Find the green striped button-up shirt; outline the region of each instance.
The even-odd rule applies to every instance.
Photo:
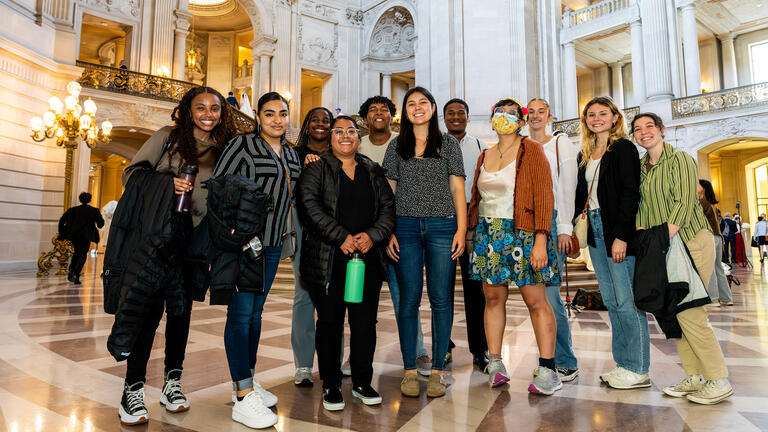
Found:
[[[682,240],[686,243],[702,229],[710,229],[702,208],[699,202],[697,190],[698,178],[697,162],[685,152],[674,149],[669,143],[664,143],[664,148],[658,162],[648,171],[645,166],[649,157],[648,153],[640,159],[641,175],[641,183],[640,187],[641,199],[636,217],[636,225],[647,229],[667,222],[681,227],[679,231]]]

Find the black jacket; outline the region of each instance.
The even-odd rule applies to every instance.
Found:
[[[105,312],[115,314],[115,320],[107,344],[108,349],[118,362],[128,357],[146,317],[147,305],[157,301],[158,297],[165,300],[167,313],[174,315],[182,314],[188,306],[189,299],[180,272],[191,228],[191,217],[176,214],[172,210],[175,196],[172,175],[155,172],[149,166],[132,174],[114,213],[110,229],[109,241],[105,252],[103,278]]]
[[[305,167],[296,188],[297,206],[303,229],[300,269],[300,277],[303,284],[318,289],[329,285],[334,254],[350,233],[336,220],[338,208],[337,204],[342,164],[329,150],[321,154],[320,160]],[[394,196],[386,178],[384,168],[359,153],[355,157],[357,162],[369,173],[375,196],[374,197],[376,219],[372,226],[365,230],[374,244],[372,251],[375,252],[381,275],[386,279],[387,272],[383,251],[395,227],[395,207]]]
[[[100,210],[87,204],[83,204],[75,207],[72,207],[65,212],[60,219],[58,227],[59,231],[59,238],[69,240],[75,242],[99,242],[99,232],[97,228],[102,228],[105,223]]]
[[[271,209],[271,200],[254,181],[238,175],[229,174],[212,179],[207,182],[208,196],[206,221],[212,248],[210,259],[211,264],[210,273],[211,294],[210,299],[211,304],[228,305],[234,290],[262,294],[264,290],[264,280],[265,264],[263,255],[255,261],[241,250],[255,236],[263,239],[266,215]]]
[[[604,233],[606,253],[610,256],[613,242],[617,238],[629,243],[626,253],[631,254],[631,241],[636,228],[636,216],[640,199],[640,175],[639,154],[634,144],[627,139],[622,138],[613,143],[605,153],[600,164],[597,188],[592,193],[597,193]],[[587,164],[582,164],[582,153],[580,152],[577,159],[579,164],[578,178],[575,201],[575,217],[582,212],[587,201],[589,186],[585,177]],[[591,223],[588,232],[588,244],[596,248]]]

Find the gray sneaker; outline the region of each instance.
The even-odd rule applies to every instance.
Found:
[[[424,376],[430,376],[431,372],[432,364],[431,360],[427,355],[417,357],[417,366],[418,374]]]
[[[491,388],[500,386],[509,381],[510,378],[503,363],[500,359],[494,359],[489,362],[488,367],[487,365],[485,371],[489,376],[489,384]]]
[[[294,382],[296,386],[305,387],[309,387],[313,385],[312,370],[310,367],[301,367],[296,369],[294,376]]]
[[[562,383],[557,373],[550,369],[542,366],[538,366],[534,374],[535,376],[532,382],[528,387],[528,391],[535,394],[552,395],[556,391],[562,388]]]

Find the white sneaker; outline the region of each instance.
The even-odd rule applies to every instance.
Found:
[[[273,394],[262,387],[260,385],[258,382],[254,381],[254,391],[259,394],[263,402],[267,408],[273,407],[278,403],[278,398]],[[232,402],[237,404],[237,398],[236,393],[234,390],[232,393]]]
[[[650,387],[651,385],[650,379],[648,374],[638,374],[621,367],[619,367],[617,371],[608,377],[606,382],[610,387],[618,389],[632,389]]]
[[[702,379],[700,375],[689,375],[679,383],[675,385],[663,387],[662,391],[666,394],[673,397],[683,397],[689,394],[694,393],[700,390],[702,386]]]
[[[271,427],[277,423],[278,419],[277,415],[267,408],[259,395],[256,391],[252,391],[245,396],[241,401],[236,401],[232,410],[232,420],[241,423],[251,428],[259,429]]]
[[[430,376],[431,373],[432,363],[427,355],[417,357],[417,370],[419,375],[426,376]]]
[[[618,366],[606,373],[600,375],[599,377],[602,382],[607,383],[608,383],[608,379],[613,375],[617,373],[620,368]]]
[[[561,389],[563,385],[561,380],[556,372],[546,367],[538,366],[532,382],[528,387],[528,391],[532,393],[546,395],[552,395],[556,391]]]
[[[733,390],[727,378],[723,378],[716,380],[705,380],[701,388],[697,392],[689,394],[686,396],[689,401],[700,404],[713,405],[722,401],[734,394]]]

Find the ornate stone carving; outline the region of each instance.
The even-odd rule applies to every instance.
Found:
[[[686,146],[696,149],[700,148],[702,143],[708,143],[733,138],[744,137],[751,128],[750,126],[764,124],[760,119],[765,119],[764,116],[752,116],[748,117],[730,117],[717,121],[708,122],[686,127]]]
[[[324,18],[337,18],[338,16],[339,9],[328,5],[318,3],[312,0],[306,0],[301,3],[300,9],[302,13],[316,16]]]
[[[323,32],[316,29],[310,35],[305,34],[305,26],[303,18],[299,17],[298,22],[298,58],[303,61],[318,64],[318,65],[337,66],[336,50],[338,49],[338,26],[333,24],[333,40],[329,41],[323,36]],[[332,24],[325,23],[327,26]]]
[[[356,10],[348,8],[346,10],[346,19],[350,24],[355,25],[362,26],[364,23],[364,15],[362,10]]]
[[[281,5],[289,8],[293,6],[294,2],[294,0],[275,0],[275,4],[277,5]]]
[[[370,54],[375,57],[384,58],[397,58],[410,57],[414,55],[416,34],[413,19],[409,12],[405,8],[399,7],[393,7],[385,12],[379,19],[375,26],[371,37],[370,46]]]
[[[140,4],[140,0],[84,0],[84,4],[97,8],[103,9],[110,13],[136,18],[139,18]]]

